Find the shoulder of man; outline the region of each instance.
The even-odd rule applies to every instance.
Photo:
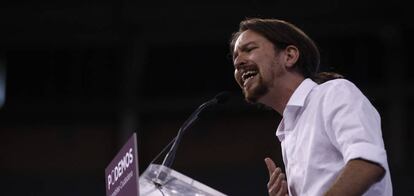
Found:
[[[352,82],[346,79],[332,79],[334,80],[330,80],[318,85],[315,89],[321,93],[337,92],[344,91],[351,91],[360,92],[359,88]]]

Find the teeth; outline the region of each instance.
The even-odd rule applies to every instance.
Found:
[[[243,73],[242,78],[244,80],[248,79],[248,78],[252,77],[257,74],[257,71],[251,71],[253,70],[249,71],[245,71],[247,72]]]

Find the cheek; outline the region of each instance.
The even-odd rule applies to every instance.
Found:
[[[241,77],[241,76],[239,71],[237,70],[235,70],[234,73],[234,77],[236,81],[240,86],[241,84],[240,85]]]

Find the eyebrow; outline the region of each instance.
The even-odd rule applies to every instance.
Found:
[[[251,41],[249,42],[248,42],[238,47],[239,48],[242,50],[245,50],[248,46],[252,44],[256,44],[256,42],[255,41]]]
[[[256,43],[255,41],[252,41],[248,42],[240,46],[237,47],[242,51],[245,51],[248,46],[253,44],[257,44]],[[236,49],[233,53],[233,60],[238,56],[238,52],[237,54]]]

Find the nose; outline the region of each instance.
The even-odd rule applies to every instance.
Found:
[[[247,61],[244,55],[240,54],[234,59],[233,65],[234,64],[235,69],[239,70],[243,68],[247,63]]]

